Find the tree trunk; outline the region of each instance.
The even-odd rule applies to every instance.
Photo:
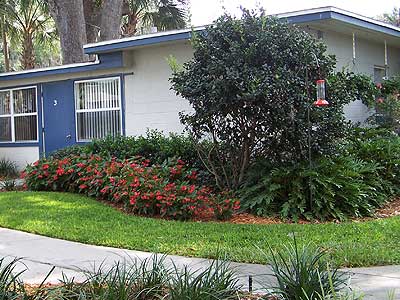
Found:
[[[7,35],[5,25],[5,17],[3,16],[1,20],[2,24],[1,29],[2,27],[2,44],[4,58],[5,70],[7,72],[11,71],[10,70],[10,61],[8,49]]]
[[[100,31],[99,9],[96,7],[96,3],[92,0],[83,0],[84,17],[86,22],[86,28],[87,42],[90,43],[94,43],[98,41],[98,35]]]
[[[23,41],[22,50],[21,64],[24,70],[33,69],[35,66],[35,58],[34,53],[33,40],[32,35],[28,32],[29,33],[24,33]]]
[[[120,30],[123,4],[123,0],[103,0],[100,17],[100,37],[102,41],[120,38]]]
[[[63,60],[64,64],[83,62],[87,60],[88,56],[84,54],[83,45],[87,42],[86,29],[83,6],[83,0],[48,0],[49,7],[51,15],[55,21],[60,37]]]

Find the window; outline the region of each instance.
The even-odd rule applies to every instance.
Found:
[[[385,67],[375,66],[374,69],[374,82],[377,84],[381,84],[386,77],[386,69]]]
[[[0,91],[0,142],[37,142],[38,133],[37,130],[37,96],[36,87],[29,87],[27,88],[13,89]]]
[[[75,82],[76,123],[77,127],[77,141],[88,141],[93,139],[97,139],[105,137],[109,135],[114,136],[120,135],[122,130],[121,105],[120,80],[118,76],[117,78],[112,78],[91,80]]]

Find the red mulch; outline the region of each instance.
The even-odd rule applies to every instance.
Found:
[[[260,225],[275,224],[290,224],[294,222],[287,220],[283,220],[278,217],[260,217],[245,213],[241,213],[233,216],[231,220],[225,221],[234,224],[256,224]],[[392,201],[388,203],[381,208],[377,209],[373,217],[357,218],[352,218],[351,221],[356,222],[371,221],[369,220],[387,218],[400,215],[400,198],[397,198]],[[299,220],[298,224],[310,224],[329,223],[329,222]],[[337,220],[330,221],[330,222],[339,223],[339,221]]]

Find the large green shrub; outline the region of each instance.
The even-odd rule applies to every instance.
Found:
[[[347,125],[343,113],[343,105],[360,98],[360,85],[353,84],[354,74],[345,72],[335,73],[335,59],[327,54],[325,45],[303,30],[276,18],[267,17],[263,12],[259,14],[244,10],[240,20],[227,14],[206,28],[206,34],[196,34],[193,40],[194,57],[181,68],[175,68],[171,83],[176,93],[188,100],[193,108],[193,112],[182,114],[180,119],[197,140],[211,139],[213,146],[210,151],[200,151],[204,160],[215,177],[218,186],[235,189],[243,183],[250,165],[259,157],[264,157],[277,162],[300,162],[308,157],[308,133],[307,110],[315,99],[315,80],[327,78],[327,99],[331,105],[323,109],[311,107],[312,135],[312,153],[331,153],[337,139],[345,136]]]
[[[311,219],[337,219],[344,220],[352,216],[357,217],[371,215],[376,207],[378,207],[387,200],[387,182],[378,176],[382,168],[378,163],[364,161],[350,157],[338,157],[334,158],[323,158],[316,160],[310,170],[308,163],[302,163],[290,166],[284,166],[273,168],[262,164],[252,170],[251,175],[241,191],[242,207],[258,215],[278,214],[282,217],[296,220],[300,218]],[[310,186],[313,194],[312,203],[310,199]]]

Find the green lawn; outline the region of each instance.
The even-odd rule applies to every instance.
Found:
[[[267,251],[269,243],[272,247],[282,247],[282,244],[290,240],[290,232],[295,232],[302,243],[311,243],[331,249],[334,260],[344,266],[363,266],[393,264],[400,264],[400,217],[361,223],[307,225],[242,225],[214,223],[180,222],[143,218],[125,215],[114,209],[89,198],[71,194],[36,192],[9,192],[0,194],[0,226],[85,243],[180,255],[212,258],[225,253],[229,259],[240,262],[250,262],[265,263],[265,258],[260,249]]]

